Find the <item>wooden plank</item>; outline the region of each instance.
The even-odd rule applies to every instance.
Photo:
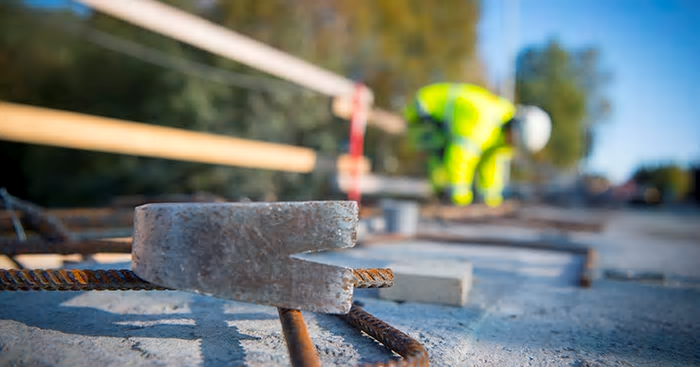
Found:
[[[251,140],[140,123],[10,103],[0,101],[0,139],[11,141],[105,152],[162,158],[212,164],[305,173],[318,169],[335,170],[348,170],[352,163],[347,157],[336,158],[319,156],[313,149]],[[362,172],[369,172],[369,162],[364,158],[360,163]]]

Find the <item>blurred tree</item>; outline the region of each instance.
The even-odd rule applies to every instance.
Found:
[[[657,164],[649,164],[640,166],[632,176],[636,184],[657,189],[661,194],[662,201],[674,201],[683,200],[689,197],[691,186],[691,172],[676,164],[670,163],[661,163]]]
[[[334,38],[344,50],[343,68],[347,74],[368,84],[375,93],[376,104],[400,113],[418,88],[434,82],[467,82],[486,86],[484,68],[476,50],[477,27],[480,11],[479,0],[456,0],[442,1],[438,4],[419,0],[394,1],[390,0],[338,0],[336,4],[337,21],[345,31],[341,36]],[[381,171],[406,175],[426,175],[423,157],[412,150],[401,137],[391,136],[369,128],[367,135],[367,151],[374,158],[375,168]]]
[[[239,2],[221,1],[215,2],[209,13],[212,20],[247,36],[298,57],[325,67],[336,65],[343,55],[327,48],[334,33],[328,31],[329,25],[321,22],[322,4],[307,0],[300,1],[292,8],[286,0],[266,0],[254,2]],[[288,84],[280,82],[263,93],[248,93],[246,97],[245,136],[250,138],[312,148],[324,154],[333,155],[341,153],[340,143],[347,134],[348,125],[336,122],[331,115],[328,97]],[[306,199],[316,197],[329,197],[328,178],[325,174],[314,173],[306,175],[256,170],[240,171],[246,176],[237,181],[261,192],[256,197],[272,200],[282,198],[291,199]],[[235,63],[218,58],[217,65],[228,68]],[[247,69],[248,74],[275,81],[255,70]]]
[[[431,82],[448,81],[465,81],[485,85],[485,80],[476,51],[476,27],[479,17],[479,2],[474,0],[457,0],[443,1],[439,5],[419,0],[394,1],[390,0],[340,0],[338,4],[338,12],[344,15],[348,35],[339,39],[344,40],[346,53],[350,56],[344,59],[345,68],[350,74],[368,83],[374,89],[378,105],[402,109],[410,96],[419,88]]]
[[[445,1],[438,6],[414,0],[399,2],[389,0],[373,1],[341,1],[299,0],[293,8],[285,0],[267,0],[255,2],[233,2],[219,1],[216,10],[211,12],[215,20],[253,38],[339,73],[364,82],[375,92],[376,104],[399,112],[417,88],[430,82],[450,80],[485,84],[483,67],[476,53],[476,26],[479,15],[478,1]],[[425,166],[404,144],[400,137],[391,136],[369,126],[366,138],[366,152],[373,160],[373,168],[381,172],[399,170],[403,173],[420,173]],[[295,101],[295,105],[277,106],[283,110],[313,111],[312,107]],[[347,125],[337,125],[332,129],[341,132],[335,136],[344,139],[347,135]],[[296,117],[301,124],[306,118],[299,113]],[[296,122],[288,121],[284,124],[291,127]],[[400,166],[395,163],[398,151]],[[337,152],[343,145],[333,147]]]
[[[136,39],[148,45],[156,45],[173,53],[184,52],[178,43],[98,14],[80,15],[65,11],[48,11],[28,7],[17,0],[1,4],[4,8],[0,13],[0,59],[5,60],[0,78],[0,98],[11,101],[131,120],[195,129],[220,118],[218,107],[210,104],[225,98],[220,86],[209,83],[207,92],[196,89],[203,84],[200,80],[157,67],[113,50],[88,37],[97,29],[128,39]],[[166,193],[192,190],[187,180],[177,180],[196,165],[169,161],[2,142],[3,155],[11,156],[17,167],[3,183],[14,193],[46,205],[82,205],[106,201],[115,195],[138,193]]]
[[[522,51],[517,60],[516,89],[516,98],[519,103],[539,106],[549,113],[552,119],[553,129],[551,139],[544,150],[535,155],[536,161],[550,163],[561,169],[575,168],[580,161],[592,152],[593,142],[593,127],[607,116],[610,110],[610,103],[603,93],[603,89],[610,77],[601,70],[599,51],[593,47],[580,50],[567,50],[554,39],[544,46],[533,46]]]
[[[22,103],[188,129],[309,147],[330,155],[344,152],[349,127],[330,116],[328,98],[270,77],[252,69],[98,13],[75,13],[65,10],[33,8],[18,0],[0,1],[0,99]],[[390,1],[344,1],[298,0],[292,7],[287,0],[264,0],[253,2],[227,1],[163,0],[168,3],[199,15],[311,62],[363,81],[376,91],[378,104],[397,111],[416,87],[437,80],[483,82],[474,46],[478,1],[451,1],[435,6],[412,0],[403,4]],[[327,176],[316,174],[303,175],[218,166],[0,142],[0,153],[5,165],[1,183],[13,193],[45,205],[82,205],[104,203],[116,195],[209,192],[235,199],[246,196],[252,199],[302,199],[330,197]],[[369,128],[366,151],[380,170],[391,162],[401,140]],[[410,157],[401,161],[412,164]]]

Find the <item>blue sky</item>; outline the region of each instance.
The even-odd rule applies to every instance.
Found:
[[[516,2],[517,20],[511,28],[515,29],[511,44],[515,52],[530,45],[542,45],[554,37],[566,47],[596,46],[602,51],[602,66],[614,76],[606,91],[614,107],[609,120],[598,128],[598,141],[593,155],[586,166],[589,171],[602,173],[618,182],[627,178],[638,164],[662,161],[673,161],[683,164],[700,161],[700,0],[488,0],[483,2],[482,19],[479,29],[480,51],[488,68],[489,80],[495,83],[503,77],[508,65],[505,57],[509,48],[504,46],[503,10],[506,4]]]

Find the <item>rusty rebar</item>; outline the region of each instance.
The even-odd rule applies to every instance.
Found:
[[[50,270],[38,269],[32,270],[0,269],[0,291],[38,291],[42,290],[57,291],[102,290],[165,290],[166,288],[155,285],[140,278],[130,270],[123,269],[119,270],[84,270],[72,269]],[[393,274],[391,269],[354,269],[355,279],[355,288],[369,288],[390,287],[393,283]]]
[[[167,288],[155,285],[140,278],[129,270],[63,270],[32,270],[0,269],[0,291],[86,291],[167,290]],[[428,366],[428,354],[420,343],[363,310],[354,304],[349,314],[340,316],[352,325],[363,331],[403,357],[403,360],[383,362],[369,365],[378,367],[389,366]],[[293,366],[320,366],[318,355],[310,338],[300,310],[278,308],[279,315],[288,349]],[[393,275],[390,269],[354,269],[356,288],[390,287],[393,282]]]
[[[593,273],[597,256],[596,250],[589,248],[586,254],[583,265],[581,271],[579,275],[579,285],[584,288],[589,288],[592,286],[593,278]]]
[[[321,365],[316,349],[310,337],[303,318],[301,311],[293,309],[278,308],[278,311],[281,324],[292,366],[297,367],[316,367]]]
[[[57,238],[63,241],[73,241],[72,233],[67,229],[59,219],[49,214],[41,207],[29,202],[22,200],[11,195],[6,191],[2,191],[0,196],[6,207],[20,211],[25,215],[44,237]]]
[[[45,253],[56,254],[69,254],[122,253],[130,253],[132,245],[130,241],[118,241],[99,239],[89,239],[73,242],[56,242],[48,241],[38,238],[33,238],[23,241],[0,237],[0,254],[11,256],[22,254],[41,254]],[[391,287],[393,284],[393,274],[391,269],[354,269],[355,283],[355,288],[374,288]]]
[[[384,288],[393,286],[394,279],[392,270],[387,268],[380,269],[374,268],[376,269],[353,269],[353,273],[355,278],[355,288]]]
[[[26,233],[22,224],[20,220],[16,214],[12,209],[11,203],[7,200],[6,196],[9,195],[5,188],[0,188],[0,196],[4,201],[5,209],[5,213],[8,214],[18,242],[23,242],[27,240]],[[11,263],[12,262],[17,269],[24,269],[26,268],[15,256],[11,255],[5,255]]]
[[[12,204],[8,197],[9,195],[5,188],[0,188],[0,198],[2,198],[4,202],[5,210],[9,217],[14,231],[18,240],[22,242],[27,240],[27,238],[25,230],[19,218],[15,212],[12,208]]]
[[[68,270],[63,269],[57,270],[45,270],[41,269],[35,270],[10,270],[0,269],[0,291],[78,291],[101,290],[163,290],[167,289],[141,279],[129,270],[80,270],[76,269]]]
[[[421,344],[406,334],[370,314],[354,303],[350,311],[347,315],[338,315],[351,325],[366,333],[390,349],[402,356],[403,360],[393,360],[364,365],[375,367],[421,367],[429,365],[429,357],[427,352]]]

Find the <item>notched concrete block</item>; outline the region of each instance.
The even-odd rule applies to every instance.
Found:
[[[379,294],[380,298],[388,300],[440,304],[456,306],[465,306],[472,283],[472,262],[455,260],[416,260],[408,262],[394,263],[389,266],[394,272],[394,283],[392,287],[380,289]]]

